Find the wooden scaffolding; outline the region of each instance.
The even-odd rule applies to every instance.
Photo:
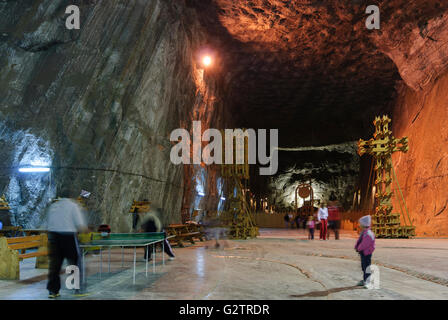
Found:
[[[222,135],[224,139],[223,148],[223,161],[221,167],[221,174],[224,181],[224,192],[226,201],[224,211],[221,215],[220,219],[223,225],[229,229],[229,237],[235,239],[241,239],[254,238],[259,234],[249,201],[250,192],[247,186],[250,177],[249,173],[248,150],[248,136],[244,134],[244,130],[242,130],[244,136],[244,145],[238,142],[239,137],[233,137],[233,159],[236,159],[237,152],[243,152],[244,156],[244,160],[242,164],[237,164],[235,160],[232,164],[225,164],[225,137],[224,132]]]

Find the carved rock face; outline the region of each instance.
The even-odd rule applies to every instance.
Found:
[[[447,198],[448,188],[448,144],[448,129],[446,125],[448,117],[448,75],[446,74],[436,81],[428,90],[416,92],[404,85],[399,88],[399,98],[395,109],[393,127],[394,135],[398,137],[407,136],[409,140],[409,150],[406,154],[398,153],[393,155],[393,160],[400,185],[404,195],[411,220],[416,227],[417,236],[448,236],[448,202]],[[401,205],[397,200],[393,202],[397,212]],[[399,192],[396,191],[396,198],[399,198]]]
[[[357,154],[357,146],[355,142],[322,147],[298,148],[287,151],[280,151],[279,156],[279,171],[275,176],[270,179],[268,197],[270,203],[274,203],[279,207],[286,208],[295,206],[295,194],[297,186],[302,182],[307,182],[312,181],[314,199],[322,199],[328,201],[331,195],[338,200],[339,204],[345,208],[350,208],[352,204],[353,195],[357,182],[357,177],[360,169],[359,158]],[[303,199],[298,198],[298,206],[300,207],[303,203]]]
[[[431,85],[435,79],[444,73],[448,65],[448,51],[446,44],[448,37],[448,14],[444,11],[440,10],[438,15],[431,19],[420,21],[415,24],[408,24],[404,30],[394,30],[389,26],[385,26],[386,31],[382,34],[375,34],[371,37],[378,48],[393,60],[397,67],[402,78],[408,86],[415,90],[420,90],[425,89]],[[402,37],[404,33],[407,37]]]

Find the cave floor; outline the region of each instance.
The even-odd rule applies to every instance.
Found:
[[[111,251],[111,273],[108,273],[107,254],[103,254],[103,271],[101,281],[99,277],[99,256],[89,255],[87,261],[88,288],[85,295],[75,296],[67,289],[62,289],[60,299],[220,299],[228,300],[237,299],[404,299],[448,299],[448,239],[377,239],[377,248],[373,256],[373,263],[380,267],[380,289],[370,290],[355,286],[362,276],[359,259],[353,248],[356,238],[356,233],[344,231],[340,240],[336,241],[333,236],[329,241],[308,241],[304,230],[290,229],[261,229],[258,239],[244,241],[236,240],[223,241],[224,246],[216,250],[212,241],[198,243],[182,248],[174,248],[177,258],[162,265],[160,252],[158,253],[154,273],[152,263],[146,278],[144,262],[139,261],[137,265],[136,285],[132,285],[132,249],[125,253],[125,268],[121,268],[121,250]],[[34,270],[34,259],[29,259],[21,263],[21,281],[0,280],[0,299],[47,299],[46,282],[46,270]],[[143,249],[138,256],[142,259]],[[61,282],[65,284],[65,274]]]

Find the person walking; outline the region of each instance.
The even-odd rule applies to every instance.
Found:
[[[287,228],[289,227],[289,223],[290,221],[289,214],[287,213],[285,213],[284,217],[285,227]]]
[[[208,211],[203,224],[205,228],[206,232],[206,240],[215,240],[215,244],[214,246],[216,249],[223,248],[228,246],[226,239],[228,234],[228,228],[224,227],[222,222],[219,217],[217,212]],[[209,247],[208,245],[204,248],[208,249]]]
[[[296,224],[297,229],[301,229],[300,228],[301,219],[300,214],[297,214],[294,220]]]
[[[336,241],[337,240],[339,240],[339,232],[341,224],[341,213],[338,204],[338,203],[335,199],[329,201],[328,212],[328,230],[332,230],[334,232]],[[329,239],[330,237],[330,233],[328,232],[327,238]]]
[[[135,232],[137,232],[137,227],[139,223],[140,216],[139,214],[139,210],[136,206],[132,212],[132,230]]]
[[[371,222],[371,215],[360,217],[359,222],[362,229],[360,236],[355,246],[355,250],[359,253],[361,260],[361,266],[363,273],[363,280],[358,283],[358,286],[363,286],[367,288],[368,283],[367,282],[370,276],[369,267],[371,264],[371,258],[373,253],[375,249],[375,236],[370,228]]]
[[[325,202],[322,202],[321,207],[318,211],[318,219],[320,223],[320,240],[328,240],[327,235],[328,213],[328,209]]]
[[[289,218],[288,222],[289,221],[290,228],[293,229],[294,227],[294,216],[292,212],[289,212],[288,216]]]
[[[81,271],[80,262],[80,253],[77,236],[77,232],[87,232],[87,227],[83,212],[78,203],[70,198],[70,192],[61,193],[62,198],[53,202],[47,209],[47,222],[49,253],[49,268],[47,288],[49,292],[49,298],[54,298],[58,297],[61,286],[60,274],[62,265],[66,258],[69,264],[77,266]]]

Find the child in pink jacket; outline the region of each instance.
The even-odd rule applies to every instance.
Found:
[[[367,269],[371,264],[371,260],[372,254],[375,249],[375,234],[371,231],[370,227],[371,223],[371,219],[370,215],[366,216],[363,216],[359,221],[361,228],[362,226],[362,231],[358,240],[355,246],[355,250],[360,254],[361,260],[361,265],[363,273],[363,280],[357,284],[361,286],[366,286],[366,281],[369,277],[371,273],[367,273]]]
[[[308,239],[310,240],[314,240],[314,235],[315,223],[313,215],[308,217],[307,225],[309,233],[308,235]]]

